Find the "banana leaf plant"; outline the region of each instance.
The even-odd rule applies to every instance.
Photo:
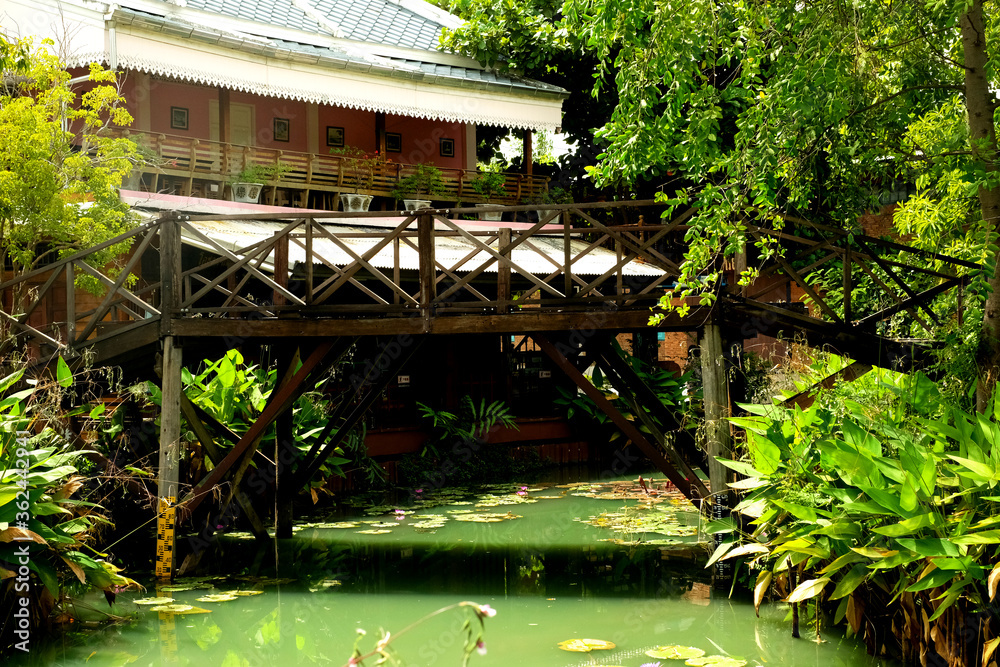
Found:
[[[932,381],[917,374],[885,388],[897,394],[899,408],[874,416],[863,405],[846,401],[847,415],[840,416],[816,404],[806,410],[756,405],[744,406],[752,416],[731,420],[746,432],[744,457],[722,462],[743,478],[730,485],[744,495],[734,511],[745,519],[714,521],[708,530],[727,536],[709,560],[740,559],[757,571],[753,599],[757,608],[771,590],[790,604],[810,601],[829,608],[835,623],[845,622],[877,649],[877,634],[895,630],[904,659],[934,650],[951,665],[973,660],[985,666],[1000,642],[1000,621],[990,609],[1000,583],[1000,403],[995,395],[986,414],[970,413],[944,404]],[[972,618],[979,624],[970,654],[959,649],[967,637],[958,635]]]

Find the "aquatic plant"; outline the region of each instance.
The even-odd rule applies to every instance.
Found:
[[[462,609],[470,613],[461,628],[466,637],[463,649],[462,666],[466,666],[473,652],[484,656],[487,650],[484,639],[485,627],[485,619],[494,617],[497,612],[488,604],[481,604],[469,601],[462,601],[433,611],[394,634],[383,631],[374,648],[367,652],[362,652],[359,646],[367,632],[359,627],[352,656],[343,667],[363,665],[365,660],[378,656],[377,665],[387,662],[397,664],[391,649],[392,642],[429,620],[441,614],[456,609]]]
[[[23,370],[0,379],[0,575],[0,618],[13,620],[3,633],[11,643],[24,642],[52,618],[69,621],[76,615],[69,602],[69,590],[101,590],[110,605],[121,591],[140,586],[109,561],[109,556],[93,547],[97,529],[112,524],[98,505],[76,497],[85,487],[85,478],[77,474],[88,465],[84,458],[93,452],[75,449],[63,434],[67,431],[59,409],[64,393],[73,383],[72,373],[63,359],[57,359],[55,379],[37,378],[23,391],[12,391],[23,381]],[[11,645],[0,647],[0,653],[10,649]],[[23,622],[15,620],[15,610]]]
[[[936,385],[924,375],[885,377],[885,389],[898,397],[894,408],[874,414],[865,405],[845,400],[842,416],[817,403],[805,410],[770,406],[745,406],[752,416],[732,420],[747,431],[746,453],[742,460],[723,461],[728,467],[746,477],[732,486],[746,495],[734,510],[746,520],[713,522],[711,530],[726,537],[708,562],[739,558],[759,572],[753,585],[755,606],[759,606],[773,587],[794,608],[801,603],[829,606],[830,617],[878,648],[894,628],[903,660],[936,653],[949,665],[989,663],[988,657],[1000,646],[1000,620],[993,605],[1000,579],[996,556],[1000,543],[1000,495],[1000,401],[995,394],[984,414],[970,413],[944,404]],[[966,642],[959,631],[975,625],[978,641]]]

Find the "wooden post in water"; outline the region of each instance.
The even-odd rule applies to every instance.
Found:
[[[287,410],[280,414],[276,419],[275,474],[275,533],[277,538],[282,539],[291,538],[293,533],[293,501],[296,489],[292,488],[292,471],[296,456],[296,447],[294,439],[293,407],[289,406]],[[293,341],[276,346],[277,378],[282,378],[289,374],[290,367],[295,358]]]
[[[730,458],[731,447],[730,428],[726,419],[729,415],[729,403],[726,359],[723,350],[723,338],[720,324],[711,323],[704,325],[700,344],[705,424],[705,444],[708,458],[712,505],[712,518],[718,520],[729,516],[728,470],[717,461],[717,457]],[[731,564],[727,561],[716,561],[712,584],[719,590],[728,589],[731,582]]]
[[[178,495],[180,452],[180,419],[182,351],[175,343],[172,335],[163,338],[162,357],[162,391],[159,462],[156,577],[162,579],[172,579],[175,563],[175,542],[176,504]]]
[[[162,579],[172,579],[175,565],[175,540],[176,506],[178,494],[180,454],[180,419],[182,352],[171,333],[171,320],[180,298],[181,273],[180,228],[176,214],[166,214],[160,228],[160,295],[162,356],[161,415],[159,446],[158,510],[156,576]]]

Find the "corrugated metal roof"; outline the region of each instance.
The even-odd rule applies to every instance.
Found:
[[[249,221],[231,221],[192,221],[190,224],[219,245],[231,251],[252,245],[272,236],[287,224],[283,222]],[[511,260],[523,269],[539,276],[546,276],[557,270],[557,264],[561,266],[564,260],[563,240],[561,236],[544,236],[536,235],[529,240],[538,252],[522,243],[511,252]],[[602,275],[617,263],[616,253],[603,248],[596,248],[570,266],[573,274],[588,276]],[[435,259],[449,269],[476,248],[469,241],[460,237],[437,237],[435,244]],[[328,239],[313,235],[313,252],[335,266],[344,266],[356,261],[347,251]],[[624,276],[659,277],[665,272],[654,266],[633,261],[621,267]],[[360,257],[373,248],[381,239],[380,238],[341,238],[341,242]],[[416,271],[419,267],[418,251],[401,242],[399,252],[401,269]],[[368,262],[378,269],[391,269],[394,265],[394,244],[388,244]],[[323,224],[333,235],[371,233],[377,229],[362,226]],[[468,273],[492,257],[482,249],[455,272]],[[293,265],[306,262],[305,246],[291,242],[289,246],[289,263]],[[185,243],[212,252],[217,252],[203,241],[184,231]],[[590,245],[583,241],[571,240],[572,255],[576,256]],[[498,269],[495,263],[485,270],[495,274]],[[263,268],[272,271],[270,257]],[[495,249],[498,242],[494,240],[491,246]]]

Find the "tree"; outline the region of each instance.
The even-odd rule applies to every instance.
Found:
[[[16,274],[23,274],[76,249],[93,246],[118,235],[134,225],[134,217],[118,195],[121,182],[141,157],[135,142],[107,135],[112,125],[127,126],[133,120],[123,106],[116,84],[116,75],[92,63],[88,79],[96,85],[78,97],[71,89],[71,77],[57,57],[48,51],[53,42],[45,40],[37,48],[30,39],[10,41],[0,36],[0,74],[4,86],[0,92],[0,248]],[[126,247],[110,246],[96,259],[99,264],[113,261]]]
[[[701,294],[707,303],[712,300],[711,268],[720,253],[731,254],[745,248],[744,225],[749,219],[778,222],[775,213],[805,214],[852,230],[859,214],[875,205],[880,189],[895,179],[917,180],[918,195],[897,214],[900,222],[919,234],[916,243],[937,248],[947,242],[994,267],[998,249],[992,240],[1000,223],[1000,184],[992,88],[998,83],[988,42],[998,27],[996,18],[984,10],[984,0],[854,0],[771,0],[566,0],[560,26],[595,53],[601,66],[594,93],[616,99],[614,113],[596,135],[607,146],[602,160],[590,172],[599,183],[651,173],[677,172],[680,186],[666,198],[675,206],[694,204],[698,211],[688,236],[690,247],[675,296]],[[982,406],[1000,372],[1000,277],[990,270],[984,297],[979,362]],[[760,247],[763,258],[777,249]]]

